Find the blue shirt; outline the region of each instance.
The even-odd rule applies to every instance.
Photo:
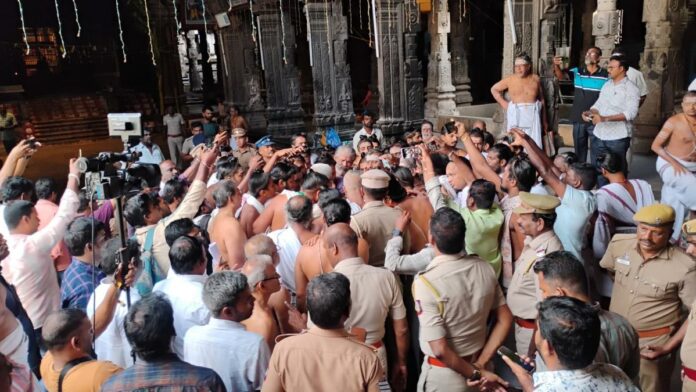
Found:
[[[91,265],[78,260],[73,257],[71,263],[64,273],[61,290],[61,303],[62,308],[75,308],[85,310],[90,297],[101,280],[106,277],[100,270],[96,269]]]
[[[589,110],[591,106],[595,103],[599,96],[601,89],[608,79],[608,74],[606,69],[600,67],[595,73],[590,73],[586,67],[576,67],[569,70],[569,74],[574,84],[574,94],[573,105],[571,113],[571,121],[576,122],[583,122],[581,116],[582,112]]]
[[[596,209],[596,198],[590,191],[578,190],[566,184],[565,192],[560,204],[556,209],[557,217],[554,227],[554,231],[561,242],[565,250],[570,252],[580,260],[584,264],[584,260],[581,253],[584,245],[587,232],[586,231],[590,218],[594,213]]]
[[[181,360],[174,354],[170,354],[160,359],[152,361],[144,361],[139,358],[134,365],[115,375],[102,384],[102,392],[148,391],[153,392],[180,392],[199,391],[222,392],[226,390],[220,376],[210,369],[191,365]]]

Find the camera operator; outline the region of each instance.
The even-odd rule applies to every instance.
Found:
[[[169,249],[165,239],[165,229],[168,223],[183,218],[193,218],[197,213],[206,193],[206,183],[213,165],[219,154],[217,139],[212,149],[205,149],[200,158],[194,159],[194,164],[199,164],[196,175],[184,197],[173,212],[165,208],[161,208],[159,195],[143,191],[132,197],[127,201],[124,210],[124,217],[129,224],[136,228],[135,235],[143,253],[150,253],[155,261],[147,274],[142,274],[137,286],[141,295],[149,293],[155,283],[165,278],[170,268]]]

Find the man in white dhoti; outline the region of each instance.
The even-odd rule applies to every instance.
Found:
[[[656,137],[651,147],[658,156],[656,167],[663,181],[662,196],[662,203],[670,205],[675,209],[676,217],[673,228],[672,241],[686,247],[686,242],[681,239],[681,225],[690,213],[696,212],[696,90],[685,93],[682,103],[683,113],[672,116],[665,123],[662,129]]]
[[[547,119],[544,107],[544,99],[539,76],[531,73],[532,66],[530,57],[526,54],[520,54],[515,58],[514,69],[514,74],[506,77],[494,85],[491,89],[491,93],[496,100],[507,112],[507,130],[514,128],[519,128],[532,138],[539,147],[543,149],[542,141],[543,135],[548,129]],[[506,90],[511,101],[506,100],[503,95]]]

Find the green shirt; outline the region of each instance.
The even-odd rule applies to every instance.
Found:
[[[502,257],[500,251],[500,231],[504,221],[504,215],[501,209],[496,205],[489,209],[479,209],[472,211],[466,207],[462,207],[452,200],[443,196],[440,190],[440,184],[438,178],[433,178],[426,183],[426,191],[433,207],[436,211],[440,208],[444,207],[448,207],[460,213],[464,220],[466,226],[465,243],[465,249],[468,254],[476,254],[491,265],[496,272],[496,276],[500,275],[502,263]]]

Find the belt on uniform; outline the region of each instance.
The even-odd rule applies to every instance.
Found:
[[[174,135],[167,135],[167,137],[173,137],[171,138],[178,137],[182,137],[182,134],[178,134]]]
[[[693,381],[696,381],[696,370],[694,370],[684,366],[682,366],[682,371],[684,375]]]
[[[671,331],[671,326],[664,326],[666,327],[656,328],[658,329],[647,330],[637,331],[639,338],[646,338],[662,336],[670,333]]]
[[[427,355],[427,360],[428,364],[429,364],[436,367],[441,367],[446,368],[448,367],[445,363],[434,357],[428,356]],[[469,362],[473,359],[473,355],[468,355],[470,356],[460,357],[465,361]]]
[[[536,327],[536,320],[530,319],[523,319],[518,317],[514,317],[515,323],[519,326],[526,329],[535,329]]]
[[[375,342],[369,345],[376,349],[382,348],[383,344],[381,340],[376,342]]]

